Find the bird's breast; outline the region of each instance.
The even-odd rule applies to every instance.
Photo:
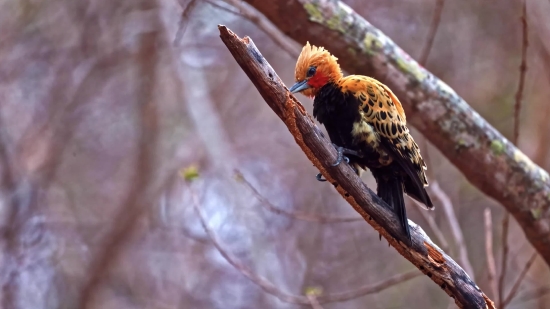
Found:
[[[315,98],[313,112],[316,119],[324,125],[331,140],[335,144],[353,150],[360,151],[364,154],[364,158],[350,158],[351,161],[359,163],[362,167],[379,166],[379,160],[380,156],[377,150],[372,146],[378,143],[379,138],[372,126],[364,121],[359,109],[360,103],[351,93],[343,93],[337,85],[333,84],[329,84],[321,88]]]

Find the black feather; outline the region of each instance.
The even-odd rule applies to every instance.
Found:
[[[393,208],[394,213],[396,214],[400,224],[409,241],[411,239],[410,230],[406,213],[406,209],[403,194],[403,179],[399,172],[392,165],[377,169],[371,169],[373,175],[377,182],[377,195],[389,205]]]
[[[381,139],[382,145],[392,153],[395,161],[399,164],[408,177],[404,177],[403,181],[404,185],[404,189],[407,194],[408,195],[424,205],[429,209],[433,208],[433,204],[424,186],[424,184],[418,172],[422,167],[416,165],[409,159],[399,155],[397,150],[393,143],[392,143],[387,139],[382,137]]]

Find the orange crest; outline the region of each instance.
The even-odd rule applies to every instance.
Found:
[[[333,81],[337,81],[343,77],[340,67],[337,62],[337,58],[329,53],[324,47],[311,46],[308,41],[303,48],[296,64],[295,71],[295,80],[298,82],[308,79],[308,84],[312,87],[303,91],[303,94],[309,96],[314,96],[318,90],[321,87],[328,82]],[[311,67],[316,67],[316,75],[308,77],[308,71]]]

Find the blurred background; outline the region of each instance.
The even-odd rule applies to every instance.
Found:
[[[315,181],[316,170],[298,147],[284,125],[270,109],[219,39],[218,24],[224,24],[241,36],[249,35],[286,84],[292,85],[296,53],[304,42],[287,41],[291,48],[283,48],[258,26],[250,7],[238,1],[139,0],[135,1],[0,0],[0,214],[2,234],[0,254],[1,308],[456,308],[448,296],[376,234],[329,184]],[[480,114],[507,137],[512,137],[514,96],[517,89],[521,56],[521,1],[446,0],[426,67],[458,92]],[[503,208],[467,182],[461,174],[413,128],[413,135],[429,159],[430,180],[436,189],[436,212],[425,213],[408,198],[408,218],[420,225],[433,240],[455,258],[489,297],[496,301],[495,280],[489,280],[485,236],[491,230],[497,273],[501,270]],[[519,148],[542,168],[549,169],[550,98],[550,2],[543,0],[527,1],[529,43],[519,142]],[[426,41],[436,5],[436,0],[345,0],[347,4],[390,37],[413,57],[419,58]],[[544,261],[537,256],[506,308],[550,308],[550,274]],[[512,219],[509,232],[509,259],[503,284],[506,294],[511,290],[534,251]],[[297,96],[311,113],[312,100]],[[373,188],[369,172],[362,177]],[[442,203],[452,206],[450,213],[443,210]],[[492,221],[487,230],[485,212]]]

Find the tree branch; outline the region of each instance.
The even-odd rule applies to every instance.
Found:
[[[491,211],[487,207],[484,212],[485,241],[485,247],[487,263],[487,267],[489,280],[489,284],[493,297],[497,297],[499,295],[498,293],[496,271],[496,266],[493,250],[493,240]]]
[[[83,287],[80,298],[78,308],[93,308],[97,291],[113,264],[117,262],[123,251],[123,245],[131,235],[140,217],[145,211],[152,198],[151,190],[145,190],[149,186],[153,188],[151,179],[156,175],[153,166],[155,159],[155,151],[157,144],[157,119],[158,115],[157,107],[154,103],[154,96],[157,70],[156,65],[159,58],[157,48],[158,35],[154,32],[141,36],[140,47],[136,62],[140,64],[140,70],[141,76],[147,76],[151,78],[140,80],[140,107],[138,119],[140,128],[138,146],[139,152],[135,161],[135,169],[137,173],[127,194],[115,217],[116,218],[90,266],[88,280]]]
[[[277,297],[284,302],[301,305],[310,305],[315,309],[321,308],[320,304],[347,301],[370,294],[377,293],[398,284],[417,277],[421,274],[415,270],[399,274],[381,282],[360,287],[355,290],[348,291],[324,295],[314,295],[309,292],[307,296],[289,294],[283,291],[263,277],[255,273],[248,267],[242,263],[222,246],[214,231],[209,227],[199,204],[199,199],[194,189],[189,185],[193,207],[199,218],[201,224],[213,245],[225,259],[226,261],[251,281],[267,293]]]
[[[400,227],[396,216],[384,202],[369,189],[347,164],[341,164],[335,167],[330,164],[336,160],[336,151],[330,142],[325,137],[301,104],[288,91],[275,72],[263,57],[250,38],[241,39],[224,26],[219,26],[221,38],[243,70],[251,80],[267,103],[286,125],[298,144],[313,164],[320,170],[323,175],[363,218],[388,241],[390,245],[437,284],[449,295],[454,298],[457,305],[462,308],[495,308],[493,303],[468,276],[460,266],[432,242],[420,227],[412,223],[410,244]]]
[[[258,12],[248,4],[245,3],[241,0],[220,0],[233,6],[238,9],[241,15],[252,22],[257,26],[277,44],[291,56],[297,58],[299,55],[301,50],[301,46],[299,46],[292,40],[287,37],[274,25],[260,13]]]
[[[458,249],[458,260],[462,266],[469,275],[474,276],[473,268],[468,257],[468,253],[461,228],[457,219],[452,202],[445,192],[441,188],[438,182],[434,182],[430,185],[429,190],[440,202],[446,217],[449,223],[450,229]]]
[[[291,218],[303,221],[319,223],[325,224],[330,223],[341,223],[361,221],[364,220],[360,217],[344,217],[327,215],[319,214],[309,214],[304,212],[298,211],[289,211],[275,206],[256,189],[244,176],[239,170],[235,170],[235,176],[245,185],[251,190],[254,195],[261,203],[266,209],[277,214],[283,215]]]
[[[437,31],[440,22],[445,0],[436,0],[433,16],[432,14],[432,20],[430,28],[425,45],[424,46],[418,62],[423,66],[426,66],[427,61],[434,41]]]
[[[531,243],[548,264],[550,264],[550,175],[535,164],[487,122],[447,85],[422,67],[400,48],[389,38],[342,2],[334,0],[287,0],[283,6],[278,0],[246,0],[290,37],[301,43],[308,41],[313,44],[323,46],[338,57],[343,69],[353,74],[357,73],[373,76],[388,85],[404,105],[408,120],[464,174],[468,180],[486,194],[500,202],[515,218]]]
[[[515,304],[516,305],[519,303],[521,303],[534,300],[535,299],[539,299],[545,296],[550,293],[550,287],[546,286],[544,286],[528,291],[526,291],[522,297],[516,299]]]
[[[497,303],[499,308],[501,307],[504,300],[505,280],[508,261],[508,254],[509,250],[508,243],[509,218],[509,213],[505,213],[502,223],[502,247],[501,268],[498,281],[498,298]]]
[[[443,251],[449,251],[450,249],[449,244],[441,230],[434,219],[433,212],[428,212],[423,209],[421,204],[417,201],[413,199],[409,199],[412,201],[418,206],[413,208],[421,215],[428,225],[434,234],[437,241],[440,245]]]
[[[521,105],[523,98],[523,93],[525,82],[525,77],[527,69],[526,59],[528,43],[528,31],[526,11],[526,0],[524,0],[522,7],[522,14],[521,18],[522,26],[522,49],[520,71],[520,75],[518,87],[515,98],[514,113],[514,122],[513,143],[518,147],[518,142],[520,126],[520,119]]]
[[[526,1],[524,0],[522,7],[522,14],[521,18],[522,26],[522,52],[518,88],[515,97],[513,124],[513,141],[514,145],[518,146],[519,133],[520,127],[520,119],[521,105],[523,97],[523,92],[524,88],[526,71],[527,71],[526,58],[528,42],[528,32],[526,14]],[[501,271],[499,281],[499,296],[498,301],[499,307],[504,308],[506,302],[504,299],[504,285],[506,273],[508,248],[509,215],[508,211],[504,216],[502,231],[502,258]]]
[[[501,309],[503,309],[510,303],[517,293],[519,289],[519,287],[525,276],[534,262],[535,258],[536,258],[538,253],[534,252],[526,263],[520,274],[514,283],[508,295],[504,300],[501,305]]]
[[[181,4],[183,8],[184,7],[180,20],[177,32],[175,37],[174,44],[177,46],[179,46],[185,32],[190,19],[190,15],[196,6],[197,2],[197,0],[191,0],[185,7],[180,1],[180,6]]]

